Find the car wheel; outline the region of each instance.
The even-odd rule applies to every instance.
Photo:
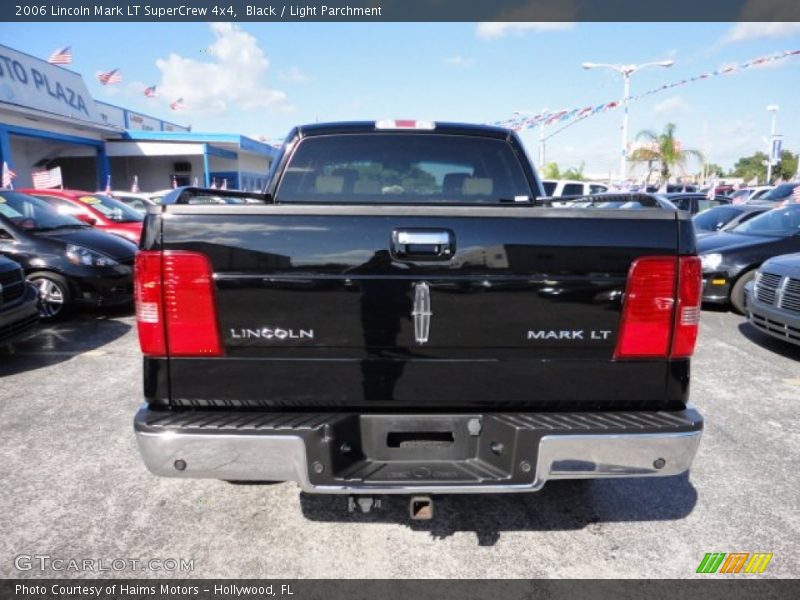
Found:
[[[731,303],[735,312],[739,314],[745,314],[745,293],[744,289],[746,284],[754,279],[756,271],[755,268],[741,275],[734,285],[731,291],[730,298]]]
[[[40,302],[39,307],[40,317],[44,320],[56,320],[64,316],[68,311],[71,298],[68,284],[65,278],[55,273],[43,272],[29,274],[28,280],[34,284],[39,290]]]

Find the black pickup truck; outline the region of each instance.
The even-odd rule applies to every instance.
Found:
[[[700,268],[689,214],[655,207],[638,210],[548,207],[535,172],[515,133],[493,127],[406,121],[313,124],[292,130],[273,166],[268,187],[261,195],[180,187],[147,215],[135,276],[138,328],[144,359],[144,403],[133,423],[142,455],[149,470],[162,476],[296,482],[307,492],[370,495],[534,491],[554,479],[676,475],[689,469],[702,433],[702,417],[688,405],[690,362],[699,326]],[[220,194],[237,198],[238,204],[207,203],[198,199]]]

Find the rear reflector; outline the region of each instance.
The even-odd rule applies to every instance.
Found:
[[[702,271],[700,258],[692,256],[679,258],[679,273],[678,292],[677,315],[671,353],[672,358],[688,357],[694,353],[699,327],[702,284]]]
[[[380,130],[393,129],[407,129],[430,130],[435,130],[435,123],[431,121],[405,120],[380,120],[375,123],[375,128]]]
[[[135,275],[135,292],[137,323],[141,348],[144,355],[159,356],[220,356],[222,352],[216,318],[216,310],[211,266],[206,256],[200,253],[181,251],[139,251],[136,256]]]
[[[688,357],[693,353],[697,336],[700,312],[701,273],[700,260],[696,257],[665,257],[655,256],[636,259],[629,270],[625,296],[623,303],[620,330],[614,357],[618,359],[633,358],[672,358]]]

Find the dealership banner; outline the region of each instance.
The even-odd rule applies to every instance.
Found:
[[[127,21],[132,22],[165,21],[363,21],[485,21],[489,22],[656,21],[800,21],[800,4],[794,0],[771,0],[764,2],[749,0],[671,0],[667,2],[645,2],[638,0],[350,0],[305,1],[297,4],[248,0],[169,0],[92,2],[84,0],[56,0],[45,4],[16,0],[0,3],[0,20],[24,22],[47,21]]]

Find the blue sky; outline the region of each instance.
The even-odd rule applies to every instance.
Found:
[[[618,99],[622,96],[622,79],[612,71],[580,69],[581,62],[636,63],[672,58],[676,64],[669,69],[651,68],[633,75],[633,93],[775,52],[800,49],[800,27],[795,23],[739,24],[711,23],[600,24],[594,23],[483,25],[464,23],[359,24],[355,23],[130,24],[124,23],[0,24],[0,37],[6,45],[45,58],[56,46],[71,45],[75,56],[71,68],[83,74],[95,98],[189,125],[195,130],[281,137],[295,124],[314,121],[403,117],[478,122],[506,119],[515,110],[578,108]],[[800,100],[800,55],[762,68],[754,68],[668,90],[631,105],[631,137],[642,128],[661,129],[669,120],[677,124],[679,136],[687,147],[707,149],[711,160],[728,167],[740,156],[765,148],[770,119],[765,106],[779,104],[778,132],[784,134],[784,148],[800,150],[800,123],[795,116]],[[546,157],[565,168],[585,162],[587,174],[601,174],[617,170],[620,142],[621,110],[591,117],[550,139]],[[119,67],[125,82],[105,88],[92,77],[95,72]],[[537,153],[538,131],[522,134],[533,158]],[[185,98],[187,110],[173,114],[166,105],[180,96]],[[152,83],[159,86],[160,98],[146,99],[141,90]]]

